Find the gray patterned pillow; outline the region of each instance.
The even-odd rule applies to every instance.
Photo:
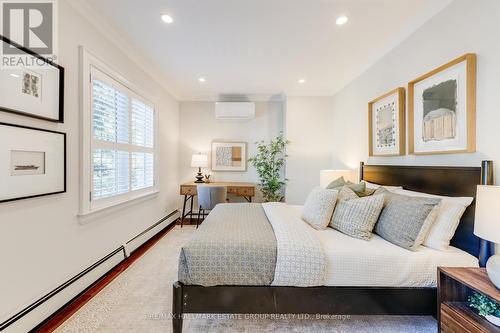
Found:
[[[330,225],[341,232],[353,237],[366,240],[370,239],[372,235],[372,231],[376,223],[384,203],[384,195],[375,195],[377,196],[372,196],[348,200],[339,201],[333,215],[332,221]]]
[[[409,250],[414,251],[423,243],[432,225],[435,221],[437,216],[437,206],[441,200],[432,198],[413,197],[392,193],[388,191],[378,190],[376,192],[385,194],[385,200],[384,207],[375,228],[375,233],[390,242],[394,244]]]
[[[337,200],[338,191],[329,189],[324,189],[320,187],[316,187],[309,194],[304,205],[302,215],[302,219],[311,225],[314,229],[325,229],[328,225],[332,216]]]

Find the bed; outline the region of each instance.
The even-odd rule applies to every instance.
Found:
[[[375,236],[369,242],[354,239],[334,230],[316,232],[315,238],[325,258],[316,262],[316,257],[321,254],[308,253],[308,257],[293,261],[293,266],[278,256],[276,260],[272,261],[272,239],[253,230],[244,230],[254,238],[262,261],[253,263],[245,261],[238,266],[238,260],[233,260],[231,242],[227,242],[222,257],[229,265],[222,265],[205,281],[196,272],[196,265],[184,265],[182,260],[189,260],[189,251],[182,251],[180,261],[179,281],[175,282],[173,288],[173,327],[175,333],[182,333],[182,318],[184,313],[258,313],[281,314],[285,313],[362,315],[375,314],[404,315],[436,315],[436,267],[441,265],[464,266],[484,265],[492,250],[492,244],[476,237],[473,233],[474,202],[464,213],[451,244],[450,250],[445,252],[424,248],[412,253],[387,242]],[[479,183],[491,184],[492,178],[491,163],[484,162],[482,167],[377,166],[360,164],[360,179],[382,185],[398,185],[410,190],[448,196],[464,196],[475,197],[476,187]],[[309,232],[297,224],[299,229],[280,233],[282,218],[273,217],[285,214],[288,220],[300,219],[301,207],[276,204],[263,207],[264,213],[254,207],[245,211],[240,207],[234,207],[233,216],[229,214],[226,218],[242,228],[248,227],[248,222],[262,219],[257,215],[265,213],[276,234],[278,252],[290,251],[290,256],[301,256],[293,247],[279,249],[282,243],[307,242]],[[214,245],[200,239],[194,244],[200,244],[201,249],[207,252],[214,249]],[[247,275],[239,285],[238,275],[232,273],[247,269]],[[227,236],[231,241],[239,234],[229,231]],[[269,276],[269,267],[276,266],[274,275]],[[310,243],[306,251],[314,250],[314,244]],[[289,237],[286,241],[280,242],[281,237]],[[208,264],[202,270],[212,269]],[[315,279],[323,274],[325,279]],[[214,233],[221,232],[212,227]],[[319,261],[327,263],[321,266]]]

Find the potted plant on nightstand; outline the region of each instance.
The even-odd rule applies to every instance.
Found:
[[[478,293],[473,293],[473,295],[469,297],[468,302],[469,300],[469,306],[477,310],[479,315],[484,317],[490,322],[496,325],[496,326],[500,326],[500,305],[493,300],[486,296],[482,295]]]
[[[281,202],[284,198],[284,187],[287,181],[283,176],[283,171],[285,164],[285,159],[287,156],[285,153],[285,149],[289,141],[284,138],[283,134],[281,134],[273,140],[272,140],[267,144],[263,141],[257,142],[257,154],[248,160],[256,170],[260,180],[260,188],[265,202]]]

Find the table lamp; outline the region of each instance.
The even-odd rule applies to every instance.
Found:
[[[483,239],[496,243],[500,243],[500,186],[483,185],[479,185],[477,189],[475,218],[474,227],[474,234]],[[486,269],[489,277],[493,284],[498,288],[500,288],[500,255],[496,254],[489,258],[486,264]]]
[[[203,168],[208,167],[208,156],[200,153],[197,154],[193,154],[192,157],[191,163],[191,167],[198,168],[198,172],[196,176],[195,175],[196,180],[195,183],[204,183],[203,179],[203,175],[201,171],[202,166]]]

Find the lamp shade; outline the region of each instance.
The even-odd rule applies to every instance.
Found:
[[[474,234],[483,239],[496,243],[500,243],[500,186],[492,186],[480,185],[477,187],[476,206],[474,229]]]
[[[355,172],[354,170],[321,170],[320,173],[320,186],[324,188],[332,181],[342,177],[347,181],[356,181]]]
[[[208,167],[208,156],[200,153],[196,154],[193,154],[192,156],[191,163],[191,167],[202,168]]]

